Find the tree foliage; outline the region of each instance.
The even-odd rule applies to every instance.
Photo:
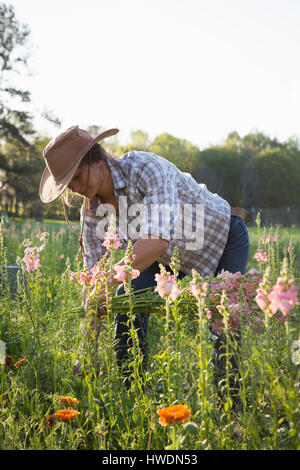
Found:
[[[155,153],[169,160],[184,172],[189,172],[200,183],[205,183],[209,190],[219,194],[232,205],[248,208],[276,208],[287,207],[299,209],[300,191],[300,144],[296,139],[290,138],[285,142],[281,142],[258,131],[241,136],[235,131],[231,132],[222,145],[214,146],[201,150],[190,142],[167,133],[161,133],[152,142],[147,132],[139,129],[132,131],[126,145],[120,145],[116,135],[107,149],[113,153],[121,155],[130,150],[141,150]],[[10,214],[37,217],[52,217],[63,216],[60,200],[50,205],[43,205],[39,199],[39,183],[45,165],[41,151],[50,139],[38,135],[33,128],[32,119],[28,111],[30,102],[30,91],[17,88],[14,79],[18,73],[26,71],[28,62],[27,42],[30,32],[28,27],[17,20],[13,6],[0,2],[0,211]],[[60,122],[50,111],[46,111],[46,119],[59,126]],[[87,129],[94,137],[103,130],[100,126],[91,126]],[[72,214],[78,217],[78,208]]]
[[[238,151],[224,147],[216,146],[203,150],[200,154],[197,166],[193,174],[194,177],[198,182],[205,183],[210,190],[226,198],[229,203],[233,205],[241,205],[241,200],[242,196],[241,191],[241,157]]]
[[[28,145],[27,137],[33,134],[32,118],[28,112],[20,104],[30,102],[30,92],[26,90],[22,90],[14,85],[14,75],[25,71],[27,66],[28,54],[26,48],[26,42],[30,33],[28,26],[18,22],[13,6],[4,3],[0,3],[0,93],[0,138],[4,138],[7,140],[17,140],[24,145]],[[16,101],[18,107],[16,109]]]
[[[247,208],[280,208],[287,207],[298,209],[300,197],[300,149],[296,141],[291,139],[285,143],[275,141],[267,136],[264,142],[261,133],[257,135],[251,134],[241,138],[237,133],[231,133],[226,140],[223,145],[209,147],[201,151],[196,147],[187,141],[183,141],[165,133],[157,137],[153,142],[141,138],[148,135],[141,131],[132,134],[131,139],[127,144],[122,146],[115,142],[114,147],[114,154],[121,156],[126,151],[139,149],[133,145],[135,136],[139,138],[135,142],[143,143],[141,150],[154,152],[176,164],[183,171],[190,172],[197,182],[206,184],[209,190],[222,196],[233,206],[241,206]],[[0,188],[1,194],[0,203],[1,209],[9,214],[16,214],[37,217],[63,217],[63,212],[60,200],[47,206],[41,203],[38,196],[39,183],[44,167],[44,160],[42,156],[42,149],[48,143],[49,139],[44,137],[36,137],[30,146],[26,147],[18,141],[2,143],[2,152],[0,156]],[[78,218],[79,208],[74,207],[71,211],[70,217]],[[102,131],[91,126],[88,130],[94,135]]]
[[[194,171],[200,153],[199,148],[195,146],[187,140],[183,139],[183,140],[173,136],[167,133],[162,133],[153,141],[149,147],[150,151],[159,155],[167,159],[173,163],[180,169],[183,171],[191,173]]]

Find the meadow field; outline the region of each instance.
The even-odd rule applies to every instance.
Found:
[[[0,359],[0,450],[220,450],[300,450],[300,375],[300,335],[299,306],[296,301],[300,275],[300,241],[299,228],[249,227],[251,250],[246,278],[226,276],[218,279],[187,278],[177,283],[181,294],[172,298],[153,293],[161,305],[154,308],[150,297],[148,337],[149,356],[147,371],[142,373],[140,367],[140,352],[136,342],[136,331],[131,327],[133,345],[130,369],[133,377],[130,388],[126,388],[116,365],[113,343],[115,307],[106,281],[107,315],[103,320],[96,351],[91,348],[85,353],[86,373],[73,374],[73,365],[80,357],[83,335],[83,314],[80,308],[82,287],[73,273],[81,273],[83,268],[78,255],[78,240],[64,222],[4,220],[0,230],[0,338],[1,342]],[[210,330],[213,321],[225,339],[222,359],[224,364],[222,381],[217,387],[214,372],[214,343]],[[11,288],[5,265],[20,265],[15,293]],[[129,283],[128,303],[123,300],[130,324],[136,313]],[[235,378],[235,389],[233,394],[232,381],[235,372],[231,366],[232,353],[237,358],[239,373]],[[239,347],[234,331],[236,325],[241,331],[241,341]],[[96,354],[100,372],[95,374],[94,361]],[[118,250],[112,254],[112,261],[122,256]],[[234,310],[231,301],[234,296]]]

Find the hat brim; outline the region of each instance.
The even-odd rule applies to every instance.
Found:
[[[41,178],[40,184],[39,191],[40,198],[43,203],[48,203],[53,202],[59,198],[64,192],[71,181],[81,161],[89,150],[98,142],[103,139],[114,135],[120,131],[117,129],[109,129],[99,135],[88,143],[76,157],[76,164],[70,168],[70,170],[62,177],[64,178],[55,179],[48,168],[46,167]]]

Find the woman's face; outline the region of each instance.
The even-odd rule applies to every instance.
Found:
[[[71,181],[68,186],[72,191],[83,196],[87,197],[88,199],[92,199],[97,196],[102,197],[109,197],[110,194],[113,193],[113,187],[110,175],[105,173],[105,177],[103,179],[103,173],[105,170],[104,166],[104,162],[95,162],[89,165],[85,164],[79,166],[74,175]],[[100,176],[102,173],[102,179]]]
[[[76,171],[71,181],[68,186],[72,191],[76,193],[91,199],[96,196],[96,195],[99,190],[99,169],[97,164],[94,163],[90,165],[80,165]],[[98,176],[95,178],[96,174]]]

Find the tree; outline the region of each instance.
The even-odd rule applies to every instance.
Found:
[[[271,138],[262,132],[250,133],[241,138],[237,132],[233,132],[228,135],[224,145],[228,149],[238,152],[241,158],[241,178],[242,194],[241,203],[245,208],[255,207],[262,208],[299,207],[300,193],[300,151],[299,140],[291,137],[285,142],[280,142],[275,138]]]
[[[148,151],[149,150],[150,142],[148,133],[145,132],[141,130],[135,130],[130,133],[130,142],[134,150]]]
[[[282,207],[299,208],[300,192],[300,151],[292,151],[282,148],[269,148],[261,151],[253,157],[253,165],[256,170],[258,179],[257,198],[257,207],[261,207],[282,208]]]
[[[132,150],[147,151],[149,151],[150,143],[150,141],[148,133],[147,133],[142,130],[135,130],[130,132],[130,140],[125,145],[119,146],[118,151],[120,152],[119,153],[123,154]]]
[[[28,59],[25,45],[30,32],[27,26],[19,23],[16,18],[13,6],[0,3],[0,145],[0,172],[1,202],[5,204],[7,209],[15,202],[18,211],[18,202],[21,197],[26,199],[26,186],[19,181],[22,174],[26,175],[28,162],[23,159],[24,152],[30,147],[29,138],[34,132],[32,124],[32,119],[29,113],[21,109],[23,103],[27,103],[31,100],[29,91],[21,90],[14,85],[14,79],[15,74],[22,72],[26,69]],[[17,101],[19,109],[15,106]],[[16,160],[17,154],[19,154],[18,160]]]
[[[162,133],[150,144],[149,149],[150,151],[159,155],[167,159],[173,163],[181,170],[185,172],[193,173],[194,170],[198,161],[200,152],[199,148],[188,141],[184,139],[182,140],[171,135],[167,133]]]
[[[0,3],[0,90],[1,94],[0,103],[0,139],[4,138],[8,140],[16,139],[25,145],[29,145],[26,137],[33,134],[32,119],[29,113],[23,110],[14,109],[15,101],[28,103],[30,100],[30,95],[29,91],[19,89],[14,86],[12,79],[15,73],[23,72],[27,65],[28,56],[25,47],[26,42],[30,33],[28,25],[20,24],[16,18],[13,6]]]
[[[26,210],[26,206],[30,206],[38,197],[39,179],[44,167],[44,163],[36,143],[29,146],[25,146],[21,143],[17,141],[10,141],[2,145],[5,156],[5,171],[5,177],[2,178],[1,189],[1,201],[3,206],[8,214],[21,215],[25,215]]]
[[[231,205],[236,206],[241,205],[242,190],[241,175],[241,157],[238,151],[234,148],[228,148],[220,146],[214,146],[202,151],[199,156],[197,167],[193,173],[194,178],[200,183],[204,183],[210,191],[218,194],[227,200]]]
[[[260,152],[278,149],[284,149],[285,145],[279,142],[276,138],[273,139],[261,132],[250,133],[241,138],[236,131],[230,133],[225,141],[224,146],[227,149],[231,151],[236,152],[240,155],[240,178],[241,194],[240,203],[243,207],[248,208],[255,206],[260,206],[261,201],[261,197],[257,196],[260,190],[259,185],[258,167],[254,163],[255,158]]]
[[[29,26],[19,23],[16,17],[14,7],[1,2],[0,7],[0,185],[2,210],[16,214],[20,211],[24,214],[26,207],[31,207],[38,195],[39,180],[45,163],[41,157],[42,153],[38,153],[35,144],[35,132],[32,122],[32,117],[28,110],[31,98],[29,91],[18,88],[15,84],[15,75],[27,72],[28,60],[27,41],[30,34]],[[57,126],[61,123],[51,112],[46,110],[43,117],[48,121]]]

